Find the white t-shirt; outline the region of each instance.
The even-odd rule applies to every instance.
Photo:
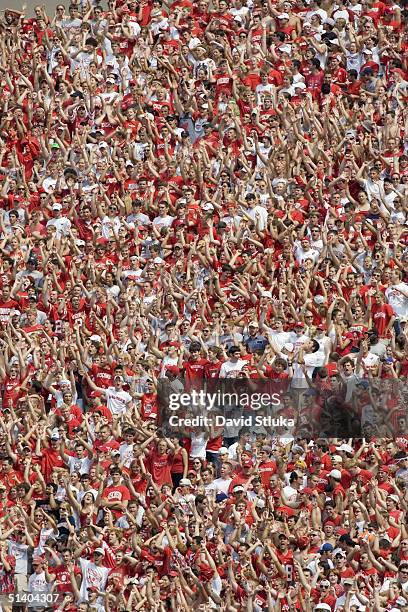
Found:
[[[121,458],[121,462],[125,467],[129,467],[134,458],[134,443],[130,444],[122,443],[119,448],[119,450]]]
[[[307,374],[311,379],[314,369],[317,367],[322,367],[326,361],[326,357],[324,352],[318,351],[317,352],[304,355],[304,360]],[[308,386],[305,376],[299,364],[295,362],[293,365],[293,377],[292,386],[295,388],[307,388]]]
[[[178,357],[171,357],[167,355],[165,355],[162,360],[159,378],[164,378],[166,373],[166,370],[167,366],[177,366],[178,362]]]
[[[261,231],[265,230],[267,226],[268,211],[263,206],[257,205],[252,209],[246,209],[246,213],[251,219],[254,223],[258,222],[258,226]]]
[[[114,388],[116,387],[109,387],[105,391],[107,402],[107,406],[113,415],[118,415],[126,413],[128,404],[132,401],[131,395],[125,391],[119,391]]]
[[[367,194],[369,200],[374,199],[372,198],[380,199],[384,193],[383,184],[383,180],[373,181],[370,179],[365,179],[361,181]]]
[[[49,177],[43,180],[42,186],[45,192],[48,193],[49,193],[53,191],[56,185],[57,181],[58,180],[51,177]]]
[[[221,367],[219,377],[222,378],[231,378],[236,377],[232,373],[241,371],[242,369],[247,363],[246,361],[240,359],[235,363],[228,361],[224,362]]]
[[[268,336],[270,340],[272,340],[273,344],[281,351],[284,345],[290,342],[291,342],[291,333],[282,331],[283,332],[277,332],[273,330],[269,330],[268,332]]]
[[[88,601],[88,588],[92,586],[97,587],[99,591],[104,591],[108,576],[111,570],[109,568],[101,566],[97,566],[91,561],[81,557],[79,561],[83,579],[82,580],[80,595],[83,600]]]
[[[88,474],[93,462],[87,457],[83,457],[81,460],[77,457],[70,456],[68,460],[68,464],[70,471],[70,473],[74,472],[78,472],[82,475],[83,474]]]
[[[240,442],[235,442],[235,443],[229,446],[228,449],[228,454],[229,458],[233,460],[237,460],[237,450],[239,443]],[[251,450],[251,445],[247,442],[245,446],[246,450]]]
[[[380,593],[381,594],[386,592],[389,590],[391,581],[392,580],[388,579],[386,580],[385,580],[381,588]],[[402,588],[402,589],[405,593],[404,595],[405,597],[408,592],[408,581],[406,581],[401,584]]]
[[[191,435],[191,448],[189,454],[191,458],[197,458],[206,459],[206,450],[208,439],[203,433],[198,434],[193,432]]]
[[[263,99],[263,95],[265,92],[271,95],[273,94],[275,87],[271,84],[263,85],[261,84],[256,87],[256,91],[258,103],[261,103]]]
[[[408,283],[401,282],[401,283],[391,286],[386,289],[385,294],[389,304],[390,304],[399,318],[408,318]],[[403,295],[398,289],[404,291],[407,295],[407,296]]]
[[[60,408],[63,404],[64,403],[63,398],[63,392],[59,390],[56,390],[53,394],[53,396],[56,402],[56,408]],[[76,404],[78,398],[76,392],[73,395],[72,400],[72,404]]]
[[[311,248],[306,251],[300,246],[298,246],[295,251],[295,256],[297,261],[300,263],[308,259],[310,259],[314,262],[318,261],[319,255],[319,251],[316,249]]]
[[[375,353],[368,352],[368,354],[361,359],[362,365],[356,373],[361,376],[363,376],[365,372],[365,369],[370,369],[375,366],[377,366],[379,362],[379,358],[378,355],[374,354]]]
[[[318,338],[317,337],[315,338],[319,344],[320,350],[321,351],[327,353],[330,349],[332,345],[332,341],[329,336],[325,335]]]
[[[47,222],[47,227],[52,226],[56,227],[56,237],[59,238],[68,234],[71,228],[71,221],[65,217],[57,218],[52,219]]]
[[[288,502],[296,502],[298,498],[299,493],[297,489],[294,488],[290,485],[286,485],[282,490],[282,492],[285,498]]]
[[[8,555],[15,557],[15,574],[27,574],[28,564],[28,545],[26,544],[16,542],[12,540],[8,540]]]
[[[362,612],[366,610],[366,607],[359,601],[357,597],[353,594],[350,599],[349,604],[350,608],[352,606],[356,606],[357,610]],[[335,610],[345,605],[346,597],[347,596],[343,595],[336,599],[335,606]]]
[[[153,225],[160,228],[161,227],[167,227],[171,226],[175,218],[168,215],[164,216],[165,217],[158,216],[153,219]]]
[[[118,232],[121,226],[121,222],[119,217],[110,218],[107,214],[102,220],[102,235],[105,239],[114,236],[114,231]]]
[[[206,495],[210,495],[213,490],[217,491],[217,488],[213,481],[210,483],[204,486],[204,487]]]
[[[34,573],[29,577],[28,582],[28,592],[32,594],[39,593],[46,593],[50,592],[51,584],[46,582],[45,575],[45,571],[42,571],[40,574]],[[28,607],[35,607],[35,602],[30,602]]]
[[[213,484],[217,493],[224,493],[228,496],[228,490],[232,480],[231,478],[225,479],[219,478],[214,480],[212,484]]]
[[[122,275],[121,273],[122,278],[124,278],[134,280],[140,280],[141,277],[143,273],[143,270],[139,268],[139,269],[136,270],[132,269],[122,271]]]
[[[54,529],[50,528],[48,529],[42,529],[40,530],[39,541],[38,545],[34,550],[34,556],[40,556],[44,554],[45,550],[44,546],[45,546],[48,539],[54,535],[55,535]]]

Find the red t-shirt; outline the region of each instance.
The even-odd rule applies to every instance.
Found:
[[[73,591],[70,578],[70,572],[64,563],[53,568],[50,568],[50,572],[55,574],[56,577],[55,584],[58,593],[70,592],[72,593]],[[79,568],[75,565],[73,570],[75,576],[80,576],[81,572]]]
[[[172,485],[171,469],[174,459],[173,454],[169,453],[159,454],[155,448],[149,454],[147,458],[147,466],[153,478],[154,482],[160,486],[164,484],[168,484]]]
[[[65,464],[62,459],[59,450],[54,450],[53,448],[49,448],[42,451],[42,465],[41,467],[42,473],[46,482],[50,482],[52,472],[54,468],[65,468]]]
[[[103,492],[102,498],[110,502],[116,502],[129,501],[131,498],[128,488],[123,485],[119,485],[117,486],[111,486],[106,488]],[[112,513],[118,518],[124,513],[120,509],[110,508]]]
[[[383,304],[380,306],[373,304],[372,307],[372,313],[373,323],[380,338],[384,337],[390,333],[386,334],[386,329],[391,319],[395,314],[393,308],[388,304]]]

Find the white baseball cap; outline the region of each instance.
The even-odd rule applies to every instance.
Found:
[[[330,473],[329,472],[329,476],[337,480],[341,480],[342,475],[340,470],[336,469],[332,469]]]

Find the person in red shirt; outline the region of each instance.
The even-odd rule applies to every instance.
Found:
[[[142,420],[146,421],[150,419],[155,420],[158,418],[159,407],[157,395],[156,388],[152,379],[147,379],[145,384],[146,392],[142,394],[135,394],[135,397],[140,397],[140,415]]]
[[[55,469],[60,470],[61,468],[65,468],[65,464],[61,456],[60,449],[60,437],[58,431],[53,430],[48,442],[45,438],[45,434],[38,438],[37,445],[43,445],[44,447],[41,453],[41,471],[47,483],[51,481],[51,474]]]
[[[275,461],[271,460],[272,448],[267,446],[262,446],[259,455],[260,461],[258,465],[258,470],[260,474],[261,478],[262,485],[267,488],[270,482],[270,477],[277,472],[277,466]]]
[[[146,493],[147,483],[146,476],[142,472],[142,468],[140,464],[140,459],[134,459],[129,467],[129,473],[124,475],[125,482],[131,493],[133,493],[132,488],[137,493]]]
[[[130,556],[126,556],[122,550],[118,549],[115,554],[114,559],[113,567],[109,575],[108,580],[108,585],[111,583],[114,589],[120,590],[125,588],[127,579],[133,574],[133,567],[136,563],[136,560]]]
[[[122,484],[121,485],[122,475],[120,469],[116,468],[112,468],[110,472],[110,476],[112,480],[112,484],[104,489],[102,496],[101,505],[106,508],[109,508],[112,513],[117,519],[124,514],[127,508],[129,500],[131,499],[130,493],[128,488]]]
[[[288,582],[294,580],[294,558],[293,551],[289,547],[289,539],[285,534],[281,533],[279,536],[279,541],[277,550],[276,555],[279,561],[283,567],[285,571]]]
[[[153,481],[159,486],[166,484],[172,485],[171,468],[174,461],[174,446],[169,439],[159,439],[156,445],[154,446],[146,457],[146,467],[152,476]]]
[[[331,58],[329,64],[329,68],[331,72],[332,78],[332,83],[336,84],[341,85],[345,84],[347,80],[347,73],[345,69],[340,66],[341,56],[336,55]]]
[[[395,312],[390,304],[386,304],[384,295],[380,292],[376,292],[374,295],[374,305],[369,298],[368,307],[371,312],[373,324],[375,328],[379,338],[389,338],[391,334],[391,329],[396,319]]]
[[[205,367],[208,363],[206,359],[200,357],[201,348],[200,344],[196,342],[192,342],[189,349],[189,359],[183,363],[183,368],[186,377],[187,387],[191,386],[190,387],[200,383],[203,380],[205,372]]]
[[[318,99],[320,90],[323,83],[324,77],[324,73],[321,67],[321,63],[317,58],[313,58],[310,63],[311,67],[310,73],[305,75],[305,82],[308,90],[311,91],[313,99]]]
[[[347,91],[349,96],[353,98],[359,98],[360,92],[362,85],[362,81],[358,77],[358,73],[355,69],[351,69],[346,73],[348,78],[346,82]]]
[[[73,593],[73,589],[71,583],[71,576],[72,572],[79,587],[81,572],[78,566],[74,562],[73,557],[73,553],[70,549],[66,549],[62,554],[62,564],[61,562],[55,566],[50,567],[47,561],[44,565],[45,576],[47,583],[53,583],[53,588],[59,593],[66,593],[68,592]]]
[[[207,379],[215,379],[219,377],[219,373],[223,362],[220,358],[222,354],[222,352],[219,347],[212,346],[208,348],[208,360],[204,368],[204,377]]]

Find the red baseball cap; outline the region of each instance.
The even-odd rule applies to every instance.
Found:
[[[174,375],[178,375],[180,373],[180,369],[176,366],[172,365],[168,366],[166,366],[166,372],[168,372]]]
[[[300,494],[303,494],[310,495],[314,494],[314,490],[309,487],[306,487],[300,490]]]

